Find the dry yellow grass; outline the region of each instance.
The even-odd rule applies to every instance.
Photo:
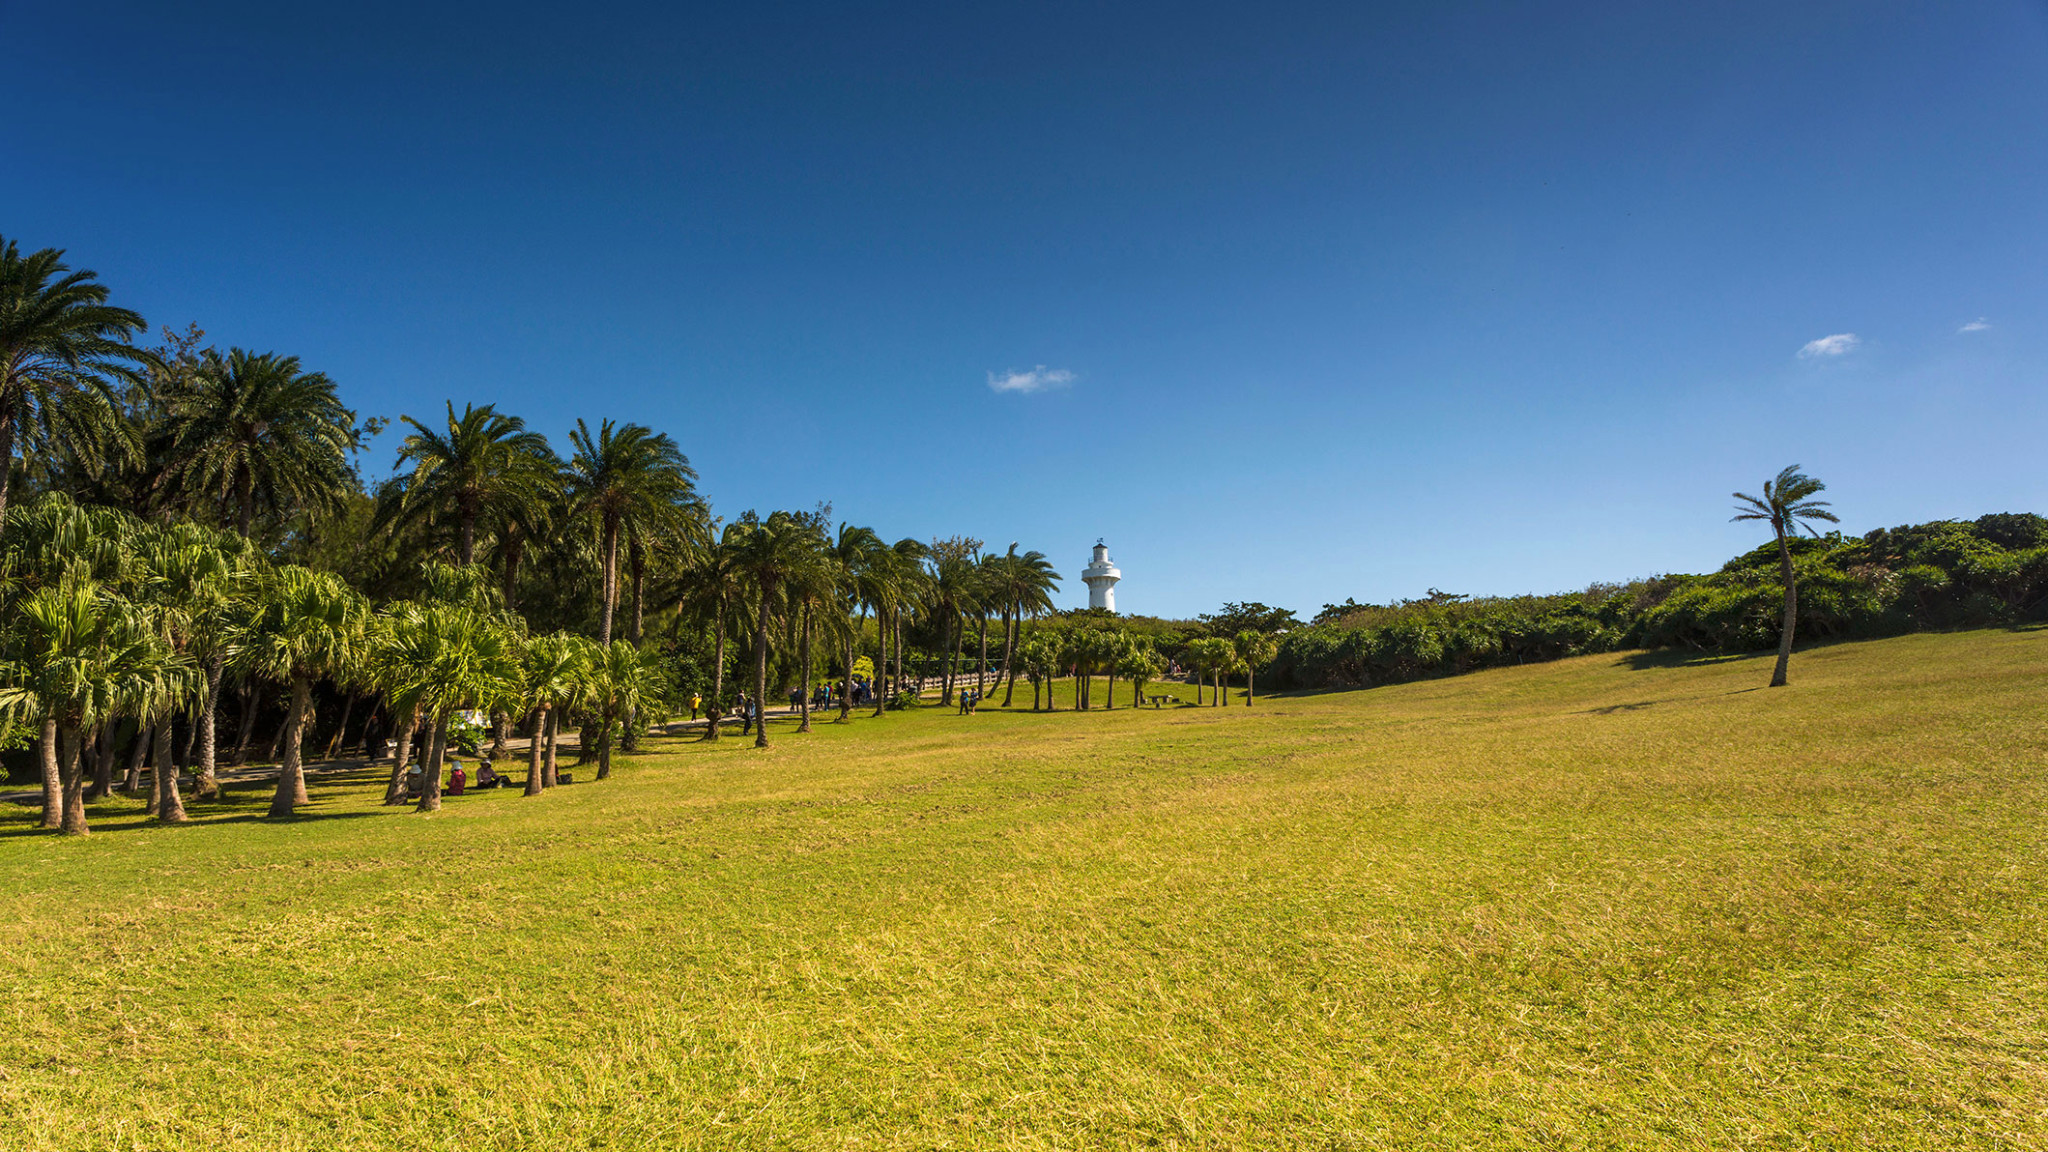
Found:
[[[1257,708],[960,716],[935,709],[778,738],[777,749],[662,743],[602,785],[461,798],[435,818],[379,809],[370,780],[330,783],[305,820],[271,824],[257,795],[233,798],[183,829],[148,828],[123,804],[94,812],[97,835],[78,843],[0,827],[6,1015],[0,1034],[0,1146],[28,1149],[709,1148],[2033,1148],[2048,1146],[2048,836],[2040,827],[2048,749],[2048,632],[1915,636],[1800,653],[1790,690],[1762,691],[1767,661],[1599,657],[1380,690],[1265,700]]]

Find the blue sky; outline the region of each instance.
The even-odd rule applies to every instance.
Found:
[[[1088,5],[675,6],[370,3],[18,4],[0,0],[9,53],[0,232],[30,247],[62,246],[156,324],[200,323],[214,342],[300,354],[364,413],[434,415],[444,400],[496,402],[557,439],[576,417],[635,419],[676,435],[720,513],[831,503],[892,537],[964,534],[1047,551],[1069,577],[1063,600],[1086,602],[1077,574],[1099,535],[1125,571],[1120,607],[1178,616],[1249,598],[1310,611],[1328,600],[1571,589],[1595,580],[1709,568],[1756,541],[1753,525],[1728,524],[1728,496],[1797,461],[1827,481],[1848,530],[2006,510],[2048,511],[2048,15],[2035,3]]]

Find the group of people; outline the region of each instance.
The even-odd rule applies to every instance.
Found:
[[[513,786],[508,777],[496,772],[489,758],[480,756],[475,781],[471,782],[460,759],[449,757],[450,776],[442,795],[459,797],[472,787],[479,790]],[[406,781],[408,795],[416,798],[424,792],[424,774],[422,764],[415,759],[407,770]]]
[[[962,715],[972,715],[976,713],[983,694],[979,688],[969,688],[962,685],[958,694],[958,713]]]

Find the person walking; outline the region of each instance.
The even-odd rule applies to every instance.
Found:
[[[693,722],[697,719],[702,700],[701,693],[693,693],[690,699],[691,719]]]

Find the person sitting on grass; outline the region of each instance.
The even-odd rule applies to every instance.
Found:
[[[460,762],[451,760],[451,771],[448,794],[452,796],[463,796],[467,780],[467,776]]]
[[[406,787],[408,796],[416,798],[423,794],[423,769],[419,762],[415,760],[408,767],[406,775]]]
[[[479,790],[498,788],[503,782],[503,778],[495,772],[490,760],[483,760],[480,764],[476,777],[476,786]]]

